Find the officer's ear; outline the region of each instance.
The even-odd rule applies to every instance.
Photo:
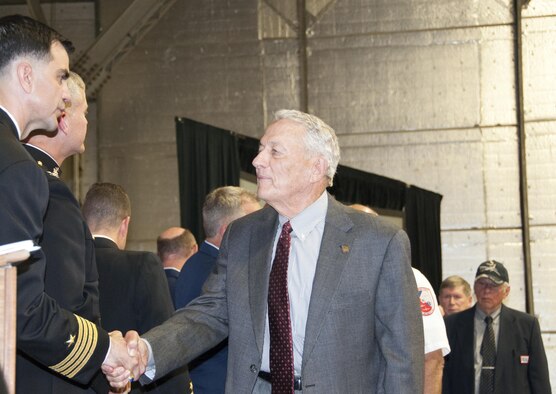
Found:
[[[28,94],[32,92],[34,83],[34,78],[33,67],[29,62],[22,60],[16,66],[17,79],[24,92]]]

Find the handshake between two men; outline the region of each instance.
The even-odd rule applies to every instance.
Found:
[[[121,331],[114,331],[110,333],[110,350],[102,366],[102,370],[112,388],[118,390],[113,390],[114,392],[123,393],[129,392],[131,388],[131,382],[138,380],[141,375],[145,372],[148,360],[148,352],[147,345],[140,338],[136,331],[128,331],[123,338]]]

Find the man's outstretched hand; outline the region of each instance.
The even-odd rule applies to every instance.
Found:
[[[128,388],[130,382],[137,380],[144,373],[148,359],[148,353],[146,345],[140,338],[136,331],[129,331],[124,338],[120,331],[114,331],[110,333],[110,351],[102,367],[102,370],[111,386],[116,389],[124,389]]]

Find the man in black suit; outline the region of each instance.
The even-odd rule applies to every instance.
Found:
[[[48,259],[45,277],[45,292],[62,307],[95,323],[100,326],[98,291],[98,275],[94,253],[93,239],[83,218],[78,202],[69,188],[60,178],[61,172],[60,167],[67,157],[84,152],[84,144],[87,128],[87,104],[84,81],[75,73],[71,72],[67,81],[70,99],[66,104],[66,109],[55,133],[46,133],[42,131],[33,132],[26,140],[25,148],[43,169],[47,177],[50,195],[48,207],[44,219],[43,235],[40,245]],[[17,358],[16,388],[18,392],[29,393],[33,392],[50,393],[80,393],[87,392],[88,388],[65,379],[38,366],[24,354],[20,353]],[[95,382],[95,389],[107,392],[108,388],[105,380],[100,373]]]
[[[130,200],[124,189],[119,185],[108,183],[94,183],[86,194],[82,209],[86,221],[93,235],[99,277],[100,311],[102,318],[102,326],[107,330],[117,330],[123,332],[134,330],[143,333],[167,320],[173,313],[174,309],[160,260],[154,253],[143,251],[125,251],[131,212]],[[147,392],[177,394],[187,393],[189,388],[189,380],[185,369],[181,369],[181,373],[142,389],[138,384],[132,384],[132,392]]]
[[[19,142],[36,129],[55,130],[65,108],[65,102],[70,99],[66,80],[69,74],[69,61],[68,52],[72,49],[71,43],[47,26],[27,17],[15,15],[0,18],[0,207],[0,245],[29,239],[38,244],[43,232],[43,218],[47,208],[49,191],[46,176]],[[103,361],[110,364],[126,363],[126,369],[135,375],[140,374],[139,361],[136,357],[128,362],[126,344],[121,335],[110,335],[92,322],[64,308],[45,292],[45,274],[47,262],[44,252],[40,249],[34,257],[18,267],[17,326],[17,349],[44,367],[86,385],[97,372]]]
[[[198,246],[194,236],[190,230],[180,227],[170,227],[162,232],[157,239],[157,253],[162,263],[167,279],[171,297],[176,308],[175,290],[175,286],[183,266],[190,257],[198,252]]]
[[[533,393],[546,394],[551,392],[547,360],[545,353],[538,320],[532,316],[505,306],[501,303],[508,295],[510,290],[508,273],[503,264],[490,259],[479,266],[476,275],[474,289],[477,301],[474,307],[446,317],[446,327],[452,352],[446,357],[443,379],[443,393],[479,394],[494,393]]]

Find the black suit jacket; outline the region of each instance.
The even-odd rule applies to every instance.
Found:
[[[48,259],[45,274],[45,292],[59,303],[61,307],[100,325],[100,318],[98,294],[98,275],[94,253],[94,246],[92,236],[82,216],[79,204],[70,189],[58,176],[60,172],[58,165],[52,158],[42,151],[30,145],[24,145],[25,149],[29,152],[46,174],[50,194],[48,206],[43,222],[43,234],[40,245]],[[21,352],[17,358],[16,388],[18,392],[27,393],[37,392],[46,393],[81,393],[89,391],[85,387],[64,378],[35,363]],[[106,393],[109,388],[100,371],[94,387]]]
[[[538,321],[535,317],[502,305],[500,316],[500,321],[495,372],[495,393],[504,394],[524,394],[531,393],[546,394],[551,393],[547,360],[544,349]],[[474,390],[474,324],[475,306],[465,311],[446,317],[445,321],[451,352],[446,357],[443,378],[443,393],[458,394],[472,394]],[[528,362],[524,361],[528,356]]]
[[[120,250],[114,242],[109,239],[97,236],[94,241],[99,277],[101,324],[107,331],[118,330],[125,334],[128,330],[134,330],[141,334],[162,323],[173,314],[174,309],[168,286],[167,280],[159,258],[152,252]],[[185,369],[181,369],[179,374],[143,389],[138,383],[134,385],[132,392],[151,392],[169,394],[187,392],[189,379]]]
[[[94,324],[62,308],[56,301],[45,292],[46,257],[41,249],[32,258],[18,267],[17,326],[17,348],[43,365],[47,366],[65,376],[81,383],[87,383],[97,372],[108,351],[109,338],[107,333],[98,329]],[[43,172],[19,142],[16,127],[5,111],[0,111],[0,245],[23,240],[32,240],[38,244],[43,232],[43,218],[46,211],[49,196],[47,180]]]

